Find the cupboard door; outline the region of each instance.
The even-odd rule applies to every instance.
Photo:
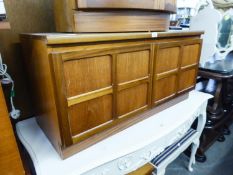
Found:
[[[200,39],[196,39],[198,40],[194,40],[188,41],[183,43],[183,52],[181,60],[181,64],[179,78],[178,89],[178,93],[182,93],[183,92],[191,89],[195,87],[197,74],[200,57],[201,50],[202,44],[202,40]]]
[[[106,54],[102,52],[94,54],[85,54],[81,52],[66,52],[68,53],[52,54],[52,65],[53,65],[57,96],[57,108],[61,126],[64,131],[62,132],[67,140],[68,146],[81,141],[102,131],[109,127],[113,121],[113,92],[112,69],[113,56],[110,54]]]
[[[180,93],[183,93],[195,87],[197,72],[198,67],[199,63],[200,54],[202,41],[199,39],[195,39],[191,40],[185,40],[181,42],[162,43],[155,46],[156,54],[155,53],[154,70],[153,81],[152,102],[155,105],[159,104],[175,96]]]
[[[111,73],[111,56],[107,55],[103,56],[92,57],[83,59],[68,61],[67,60],[64,64],[64,73],[65,83],[67,94],[68,97],[72,97],[83,94],[82,95],[103,89],[112,86]]]
[[[117,88],[116,86],[117,91],[116,100],[116,114],[119,119],[123,117],[132,115],[145,110],[150,106],[151,92],[150,93],[151,81],[151,70],[152,72],[151,63],[152,59],[151,58],[151,51],[150,46],[143,48],[136,48],[139,50],[121,53],[117,54],[116,59],[116,80]]]
[[[56,85],[57,101],[59,117],[63,129],[67,140],[68,145],[77,143],[118,124],[122,121],[121,118],[133,115],[142,111],[148,108],[150,103],[151,75],[151,46],[146,44],[142,44],[137,46],[132,46],[124,48],[110,49],[112,48],[86,51],[78,52],[70,52],[58,54],[52,54],[52,62],[54,73],[54,81]]]
[[[153,95],[152,100],[154,105],[155,105],[159,104],[168,99],[176,95],[177,89],[178,74],[179,70],[180,60],[182,48],[181,50],[181,45],[178,41],[173,43],[167,43],[156,45],[156,54],[154,64],[153,88]]]

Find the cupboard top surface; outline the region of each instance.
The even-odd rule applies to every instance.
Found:
[[[161,38],[176,37],[197,36],[204,34],[204,31],[169,31],[165,32],[142,32],[122,33],[87,33],[75,33],[77,34],[69,33],[29,33],[21,34],[21,37],[26,38],[42,39],[46,41],[46,43],[50,45],[57,44],[72,44],[76,43],[95,42],[121,40],[145,39]]]

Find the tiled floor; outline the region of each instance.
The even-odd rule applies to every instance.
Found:
[[[233,125],[231,128],[232,135],[226,136],[226,141],[222,143],[217,142],[208,150],[206,154],[207,156],[207,161],[204,163],[198,163],[197,161],[197,164],[193,166],[194,170],[192,173],[187,170],[188,158],[184,155],[183,154],[178,157],[174,162],[167,167],[166,175],[233,175]]]

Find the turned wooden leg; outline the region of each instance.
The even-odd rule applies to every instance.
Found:
[[[192,148],[191,155],[188,168],[191,173],[193,170],[192,165],[196,163],[195,160],[195,156],[198,148],[200,144],[199,138],[198,140],[195,140],[192,144]]]

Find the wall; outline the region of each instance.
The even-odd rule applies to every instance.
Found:
[[[33,115],[33,107],[29,104],[31,104],[28,85],[26,79],[27,80],[22,61],[22,57],[20,45],[19,40],[19,33],[38,32],[53,32],[55,29],[53,18],[53,0],[6,0],[4,1],[8,19],[12,28],[9,30],[0,30],[0,51],[3,58],[3,62],[7,64],[9,72],[12,76],[15,81],[15,91],[16,89],[15,106],[22,111],[22,119]],[[8,101],[9,93],[9,87],[4,87],[5,95]]]

